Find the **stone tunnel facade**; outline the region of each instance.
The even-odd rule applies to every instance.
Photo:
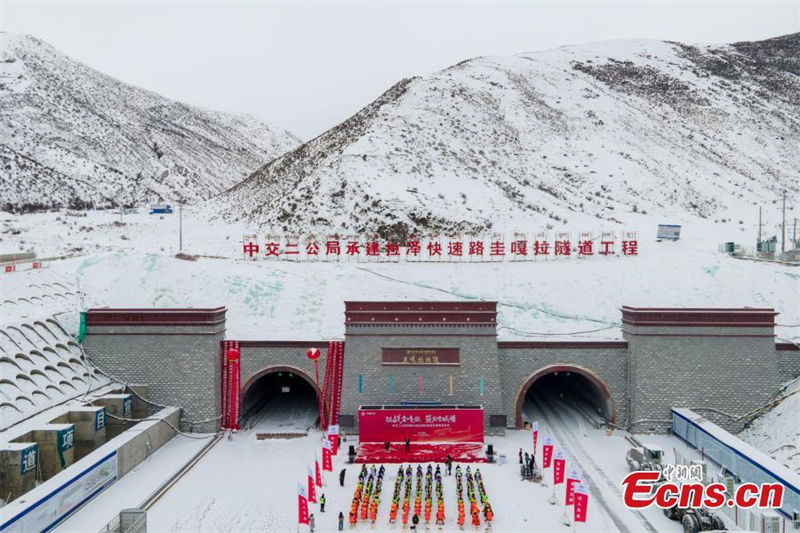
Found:
[[[622,308],[622,340],[610,341],[498,341],[496,302],[345,302],[344,339],[345,345],[340,424],[346,432],[357,432],[358,406],[421,403],[432,405],[480,405],[484,410],[486,434],[498,434],[525,423],[521,405],[529,388],[541,377],[557,372],[574,373],[585,377],[603,399],[603,411],[611,424],[636,431],[666,431],[670,426],[670,407],[688,407],[699,411],[721,425],[735,430],[735,418],[765,403],[778,390],[779,384],[800,374],[800,352],[795,345],[775,343],[774,327],[776,313],[771,309],[698,309]],[[99,368],[130,384],[148,384],[152,401],[184,408],[184,426],[203,431],[218,430],[221,405],[221,360],[225,323],[225,308],[211,309],[98,309],[87,312],[86,351]],[[241,368],[240,386],[243,393],[263,375],[278,371],[293,372],[319,390],[323,385],[328,339],[288,341],[239,340]],[[317,347],[323,352],[319,360],[320,384],[316,384],[315,368],[305,351]]]

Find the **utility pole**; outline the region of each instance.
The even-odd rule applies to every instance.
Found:
[[[179,251],[182,251],[182,203],[179,203]]]
[[[785,239],[786,209],[786,190],[784,190],[782,198],[782,222],[781,226],[782,240],[781,250],[782,254],[785,253]]]

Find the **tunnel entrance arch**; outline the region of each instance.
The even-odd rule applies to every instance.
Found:
[[[241,388],[240,399],[240,410],[243,429],[251,429],[261,423],[263,427],[265,416],[279,417],[275,424],[260,428],[267,432],[292,432],[305,424],[317,426],[319,422],[319,403],[322,393],[314,378],[300,368],[286,365],[272,365],[264,368],[249,376]],[[277,431],[276,426],[285,426],[289,431]]]
[[[576,376],[576,381],[590,384],[607,421],[615,427],[618,422],[617,408],[612,396],[610,389],[600,377],[593,371],[577,365],[549,365],[534,372],[521,386],[516,396],[515,411],[515,425],[517,429],[522,429],[523,425],[522,411],[528,393],[536,383],[552,377],[571,377]]]

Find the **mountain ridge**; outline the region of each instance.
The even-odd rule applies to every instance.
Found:
[[[16,211],[65,207],[109,207],[164,200],[191,202],[207,198],[225,189],[262,164],[298,145],[300,141],[290,133],[242,113],[224,113],[188,105],[110,77],[67,56],[36,37],[1,32],[0,39],[0,119],[4,126],[0,139],[0,179],[4,186],[0,209]]]

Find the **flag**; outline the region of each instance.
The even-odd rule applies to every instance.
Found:
[[[549,436],[545,438],[543,445],[543,458],[542,462],[543,468],[549,468],[551,464],[552,455],[553,451],[553,439]]]
[[[322,460],[322,465],[323,471],[332,471],[332,447],[331,442],[327,439],[323,439]]]
[[[298,524],[309,524],[309,520],[308,503],[306,495],[306,490],[303,485],[299,483],[298,486]]]
[[[332,445],[332,454],[334,455],[338,454],[338,445],[339,425],[331,425],[328,429],[328,438]]]
[[[314,479],[314,474],[311,468],[312,467],[308,467],[307,473],[308,473],[307,479],[308,485],[308,501],[312,503],[316,503],[317,502],[315,490]]]
[[[320,487],[322,486],[321,474],[320,469],[319,461],[318,461],[315,456],[315,481],[317,486]]]
[[[566,464],[566,460],[562,452],[560,450],[555,453],[555,457],[553,462],[554,466],[554,485],[560,484],[564,482],[564,477]]]
[[[534,421],[532,424],[533,449],[533,454],[536,455],[537,444],[538,438],[538,421]]]
[[[573,469],[568,473],[566,483],[565,505],[572,505],[574,497],[574,488],[576,484],[581,482],[582,472],[577,469]]]
[[[583,483],[579,483],[575,485],[574,492],[574,522],[586,522],[588,503],[588,487]]]

